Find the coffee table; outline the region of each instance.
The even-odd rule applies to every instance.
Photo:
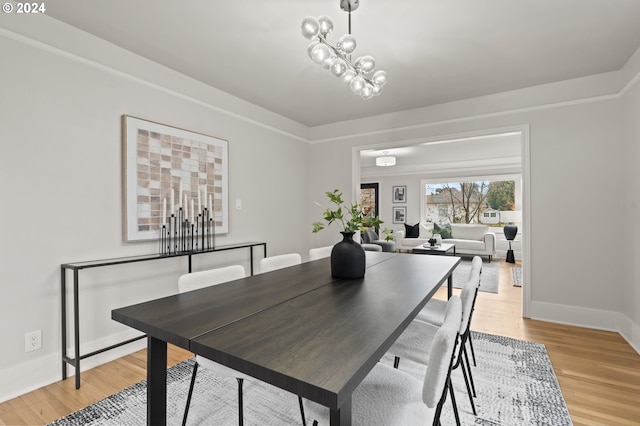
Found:
[[[442,243],[439,245],[431,246],[427,242],[426,244],[422,244],[413,248],[411,253],[418,254],[443,255],[451,255],[455,256],[456,254],[455,244],[447,243]]]

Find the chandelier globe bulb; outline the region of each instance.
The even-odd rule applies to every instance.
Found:
[[[311,39],[316,36],[317,36],[320,30],[320,25],[317,19],[313,17],[309,16],[303,19],[301,25],[301,31],[303,36],[309,39]]]
[[[361,76],[357,74],[350,82],[350,87],[353,93],[358,95],[362,94],[363,91],[366,85],[365,79]]]
[[[324,37],[325,37],[334,30],[334,25],[330,17],[325,15],[323,15],[319,17],[317,21],[319,25],[319,33]]]
[[[332,60],[330,68],[330,72],[335,76],[338,77],[342,77],[345,73],[347,70],[347,65],[345,61],[341,58],[337,57]]]
[[[350,83],[356,75],[355,71],[351,69],[347,69],[343,75],[342,76],[342,81],[346,84],[350,84]]]
[[[375,60],[372,56],[366,55],[368,56],[363,56],[359,58],[357,58],[361,61],[359,62],[360,68],[363,73],[368,73],[372,71],[375,67]]]
[[[380,86],[384,86],[386,84],[387,80],[387,74],[386,72],[382,70],[377,70],[372,76],[372,81],[376,84]]]
[[[319,43],[314,46],[311,53],[312,55],[312,60],[319,65],[323,65],[326,60],[330,57],[331,53],[329,48],[325,44]]]
[[[363,88],[361,94],[360,94],[362,98],[367,99],[369,99],[374,96],[373,95],[374,90],[372,85],[368,83],[366,83]]]
[[[325,69],[329,70],[331,67],[332,62],[337,58],[333,52],[331,52],[328,58],[322,63],[322,67]]]
[[[336,45],[336,49],[347,54],[352,54],[355,50],[357,45],[355,37],[349,34],[340,37]]]
[[[313,60],[313,50],[319,43],[319,41],[315,40],[314,40],[310,42],[307,48],[307,53],[309,57],[309,58]]]

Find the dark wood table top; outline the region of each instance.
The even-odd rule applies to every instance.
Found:
[[[164,341],[186,349],[190,349],[190,341],[197,336],[216,329],[328,284],[335,280],[330,273],[330,261],[327,257],[316,262],[307,262],[300,265],[221,284],[195,291],[174,295],[113,310],[112,319]],[[367,267],[387,260],[397,254],[386,256],[373,252],[367,256]]]
[[[192,341],[191,350],[208,358],[334,409],[338,409],[447,278],[461,260],[454,257],[400,255],[368,268],[365,277],[360,280],[338,280],[227,326],[200,336]]]
[[[367,270],[364,279],[340,280],[330,276],[330,258],[323,259],[194,291],[139,304],[111,311],[113,319],[147,333],[150,337],[176,345],[338,411],[345,402],[350,416],[351,394],[425,304],[452,273],[461,258],[450,256],[424,256],[404,254],[367,252]]]

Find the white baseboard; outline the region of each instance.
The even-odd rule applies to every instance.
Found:
[[[640,354],[640,325],[634,323],[628,317],[621,315],[620,328],[620,333],[625,340]]]
[[[617,332],[625,339],[638,354],[640,354],[640,326],[618,312],[571,306],[532,301],[529,310],[530,318],[545,321],[601,330]]]
[[[48,355],[24,362],[20,364],[11,366],[0,370],[0,402],[3,402],[52,383],[61,379],[61,358],[60,354],[48,354]]]
[[[62,379],[62,362],[60,353],[50,353],[0,370],[0,403],[53,383]],[[81,361],[81,371],[87,370],[137,351],[146,347],[146,338],[88,358]],[[129,330],[82,344],[82,353],[87,353],[134,337],[141,333],[133,334]],[[67,365],[68,380],[72,380],[75,373],[73,366]]]

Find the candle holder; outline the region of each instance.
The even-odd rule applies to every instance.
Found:
[[[162,224],[159,231],[159,254],[164,255],[172,255],[211,250],[215,248],[215,225],[214,220],[207,207],[204,207],[200,213],[192,219],[186,216],[182,207],[179,207],[175,212],[171,213],[166,223]]]

